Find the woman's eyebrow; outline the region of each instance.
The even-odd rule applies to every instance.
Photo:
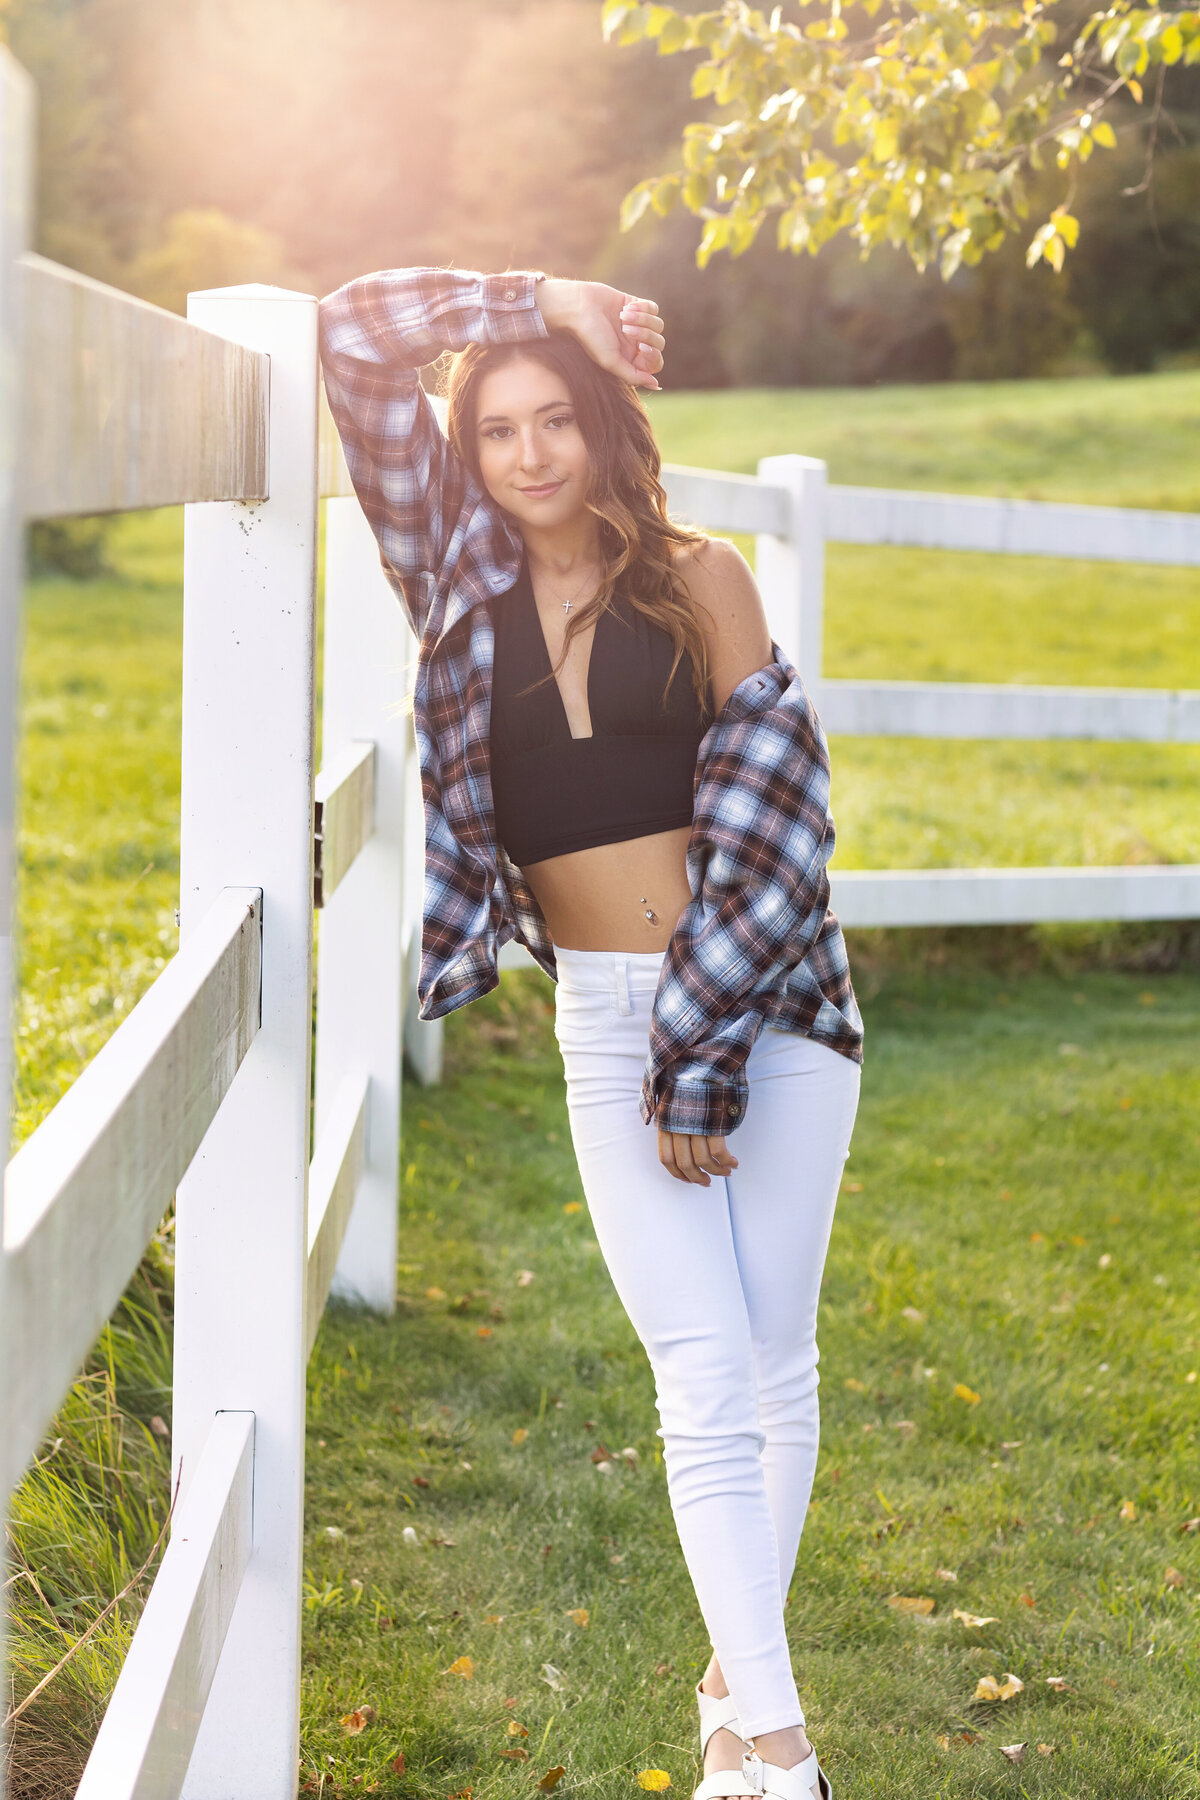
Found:
[[[562,400],[556,400],[535,409],[535,416],[547,411],[569,409],[571,402]],[[510,422],[507,415],[486,415],[477,422],[481,426],[495,422]]]

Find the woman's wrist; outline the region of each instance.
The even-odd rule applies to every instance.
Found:
[[[572,330],[578,314],[579,281],[547,277],[537,282],[534,291],[536,300],[544,322],[548,330]]]

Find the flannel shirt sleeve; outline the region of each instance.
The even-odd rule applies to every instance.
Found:
[[[472,342],[506,344],[549,336],[536,299],[537,272],[491,274],[418,267],[376,272],[347,283],[319,301],[319,338],[325,389],[355,491],[379,543],[381,558],[399,582],[410,623],[419,639],[423,631],[433,585],[426,577],[437,574],[483,493],[449,446],[418,373],[421,367]]]
[[[745,1062],[763,1024],[764,1006],[782,972],[801,962],[826,920],[830,895],[826,865],[834,850],[835,832],[829,811],[830,769],[825,735],[798,674],[773,705],[734,722],[704,761],[687,854],[693,898],[674,926],[655,999],[650,1046],[639,1103],[642,1119],[670,1132],[725,1136],[744,1120],[749,1101]]]

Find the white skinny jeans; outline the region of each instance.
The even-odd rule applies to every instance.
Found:
[[[745,1064],[750,1093],[745,1120],[726,1140],[740,1166],[706,1187],[672,1177],[657,1159],[658,1126],[644,1124],[636,1108],[663,952],[584,951],[556,946],[555,1033],[563,1058],[571,1133],[591,1220],[614,1287],[648,1356],[653,1371],[670,1504],[697,1601],[747,1738],[804,1723],[785,1632],[784,1609],[815,1473],[819,1431],[816,1328],[819,1291],[839,1187],[857,1109],[861,1069],[851,1059],[803,1035],[764,1027]]]

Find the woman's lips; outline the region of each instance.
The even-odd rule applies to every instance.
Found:
[[[519,490],[524,496],[536,499],[549,497],[558,492],[564,484],[562,480],[536,486],[527,487]]]

